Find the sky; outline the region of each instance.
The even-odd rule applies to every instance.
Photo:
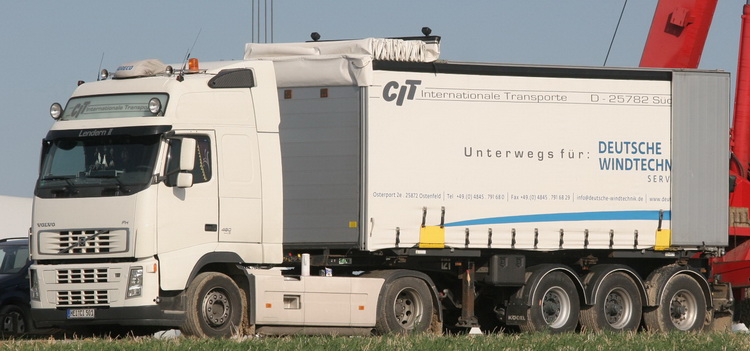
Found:
[[[41,142],[52,123],[48,109],[53,102],[65,103],[79,80],[94,81],[101,67],[113,71],[120,63],[155,58],[169,64],[182,62],[188,50],[192,47],[191,57],[206,61],[241,59],[246,42],[293,42],[310,40],[310,32],[319,32],[323,40],[381,37],[419,36],[423,26],[431,27],[433,35],[442,36],[441,59],[457,61],[593,66],[603,66],[625,0],[485,0],[463,1],[383,0],[373,1],[335,0],[213,0],[110,1],[92,0],[4,0],[0,9],[0,107],[0,195],[32,197],[38,169]],[[717,7],[699,68],[735,72],[743,0],[721,0]],[[656,5],[656,0],[628,0],[606,66],[633,67],[638,66]],[[252,10],[268,3],[268,21],[263,10],[259,21]]]

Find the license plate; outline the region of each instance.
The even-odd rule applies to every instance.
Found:
[[[95,318],[95,309],[68,309],[67,312],[67,319],[91,319]]]

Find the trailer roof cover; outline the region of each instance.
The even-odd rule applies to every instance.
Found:
[[[121,79],[143,77],[153,76],[164,72],[167,66],[158,59],[149,59],[145,60],[137,61],[123,64],[117,67],[113,77],[115,79]]]
[[[288,56],[348,55],[362,55],[369,56],[376,60],[414,62],[432,62],[437,60],[439,56],[439,41],[410,40],[383,38],[368,38],[356,40],[292,43],[275,43],[271,44],[253,43],[246,43],[244,59],[281,57]]]

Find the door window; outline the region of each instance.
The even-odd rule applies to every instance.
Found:
[[[193,176],[193,183],[196,184],[208,182],[212,178],[211,156],[211,145],[209,136],[200,135],[188,136],[196,140],[196,149],[194,167],[192,172]],[[168,155],[167,170],[167,177],[166,184],[169,186],[175,186],[179,167],[179,156],[182,144],[182,139],[172,139],[170,142],[170,151]]]

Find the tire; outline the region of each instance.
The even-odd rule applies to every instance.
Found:
[[[559,272],[552,272],[543,277],[533,292],[532,305],[528,308],[525,322],[519,325],[520,329],[525,332],[546,331],[552,333],[570,332],[575,331],[578,323],[578,319],[580,308],[580,302],[578,292],[574,283],[565,273]]]
[[[642,302],[638,287],[634,281],[625,273],[617,272],[605,277],[594,296],[596,303],[581,310],[580,315],[580,322],[584,329],[598,332],[605,331],[625,332],[636,331],[640,324],[642,316]]]
[[[746,298],[743,298],[735,302],[735,307],[734,316],[737,322],[743,323],[746,326],[750,325],[750,299]]]
[[[698,282],[690,276],[682,274],[674,277],[669,280],[666,285],[658,305],[655,309],[644,312],[644,321],[647,329],[651,331],[666,332],[675,330],[686,331],[697,331],[702,330],[705,324],[707,306],[704,293]]]
[[[417,278],[411,277],[401,277],[389,283],[379,299],[375,330],[378,334],[401,333],[421,333],[427,331],[430,327],[434,310],[432,302],[432,296],[430,290],[425,282]]]
[[[16,305],[7,305],[0,309],[0,316],[2,319],[2,334],[6,336],[20,336],[25,334],[29,331],[30,325],[29,314],[27,310],[20,306]]]
[[[186,290],[186,301],[185,321],[180,329],[184,334],[201,337],[230,337],[237,333],[241,330],[241,325],[246,308],[243,304],[240,289],[233,280],[224,274],[213,272],[204,272],[195,277]]]

